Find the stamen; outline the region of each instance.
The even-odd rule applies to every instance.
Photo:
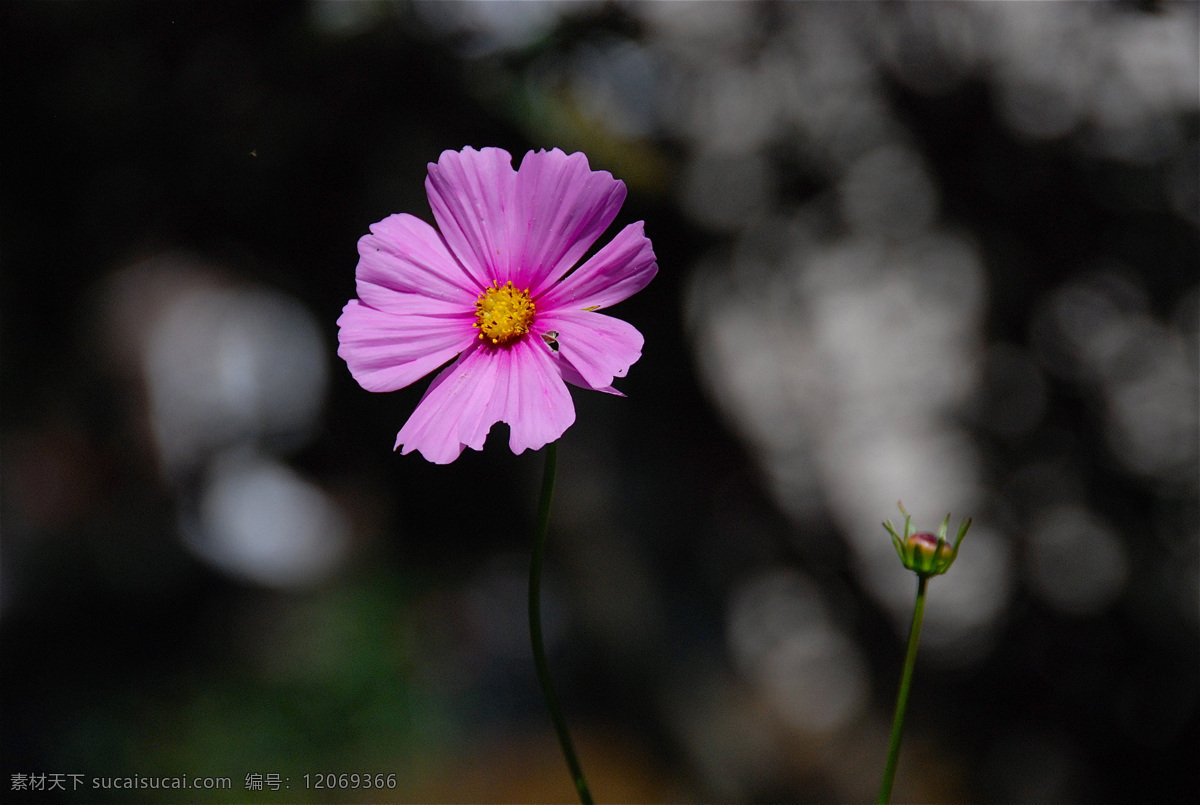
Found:
[[[477,320],[473,326],[481,330],[479,338],[489,340],[495,345],[507,345],[528,333],[534,319],[535,307],[528,288],[522,291],[516,289],[512,282],[508,281],[503,285],[496,283],[482,292],[476,303]]]

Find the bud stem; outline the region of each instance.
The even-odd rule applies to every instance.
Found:
[[[922,624],[926,587],[929,576],[918,573],[918,586],[905,661],[902,674],[891,735],[889,752],[879,796],[877,801],[878,805],[887,805],[890,801],[899,753],[903,726]]]

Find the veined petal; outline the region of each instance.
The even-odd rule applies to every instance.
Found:
[[[610,394],[616,396],[625,397],[626,395],[612,386],[595,387],[588,383],[584,377],[565,359],[560,355],[554,355],[560,374],[565,382],[578,387]]]
[[[352,299],[344,308],[338,320],[339,355],[346,363],[353,377],[368,391],[390,391],[403,388],[437,368],[468,347],[477,336],[469,317],[452,318],[417,315],[401,315],[376,309]],[[396,294],[425,301],[423,297]]]
[[[644,339],[638,330],[626,322],[606,315],[587,311],[567,311],[560,310],[538,318],[539,328],[557,331],[559,356],[573,366],[591,388],[600,389],[611,385],[614,377],[624,377],[630,368],[640,357]]]
[[[462,390],[461,413],[457,422],[457,437],[460,443],[475,450],[482,450],[491,427],[502,418],[503,412],[500,400],[510,369],[510,349],[495,349],[480,340],[474,353],[471,366],[464,366],[464,371],[470,371],[475,375],[473,387]]]
[[[450,463],[460,455],[463,448],[482,449],[491,426],[500,420],[510,425],[510,448],[516,453],[539,448],[561,436],[574,420],[574,407],[554,360],[546,348],[527,338],[504,348],[493,348],[480,342],[465,351],[456,362],[438,375],[397,437],[396,447],[406,453],[417,450],[433,463]]]
[[[511,218],[511,242],[514,248],[510,279],[520,288],[530,288],[535,295],[556,281],[577,262],[612,222],[626,197],[626,186],[606,171],[591,171],[586,155],[579,153],[568,155],[556,148],[548,152],[527,152],[517,172],[515,187],[515,203]]]
[[[358,245],[360,258],[356,271],[358,297],[376,309],[390,311],[401,305],[396,294],[418,295],[446,303],[455,302],[460,310],[470,309],[481,288],[450,252],[436,231],[426,222],[407,214],[396,214],[372,225],[370,234],[360,238]],[[414,312],[412,301],[402,306],[406,311]]]
[[[644,236],[644,222],[636,222],[627,226],[586,262],[535,300],[540,310],[591,310],[608,307],[627,298],[646,286],[658,271],[651,242]]]
[[[477,340],[434,379],[411,416],[398,433],[395,448],[406,454],[416,449],[429,461],[440,464],[452,463],[468,444],[475,449],[481,449],[483,440],[474,438],[484,411],[493,397],[499,366]],[[462,438],[464,429],[468,438]]]
[[[516,174],[511,165],[511,155],[499,148],[484,148],[480,152],[468,147],[459,152],[443,151],[438,162],[428,165],[427,193],[437,225],[449,248],[480,286],[508,280],[511,252],[509,235],[513,210]]]
[[[500,419],[510,425],[510,448],[516,455],[527,449],[536,450],[559,438],[575,420],[575,411],[570,394],[561,376],[557,362],[547,346],[538,338],[525,338],[510,347],[506,389],[502,377],[497,384],[497,400],[503,411]]]

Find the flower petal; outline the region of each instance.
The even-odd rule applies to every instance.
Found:
[[[505,348],[494,348],[479,342],[463,353],[456,362],[438,375],[397,437],[396,447],[406,454],[416,449],[433,463],[450,463],[460,455],[463,448],[482,449],[491,426],[500,420],[510,424],[510,448],[516,453],[539,448],[561,436],[574,420],[573,404],[550,351],[527,337]]]
[[[429,224],[411,215],[397,214],[371,225],[371,234],[362,237],[357,245],[360,257],[356,271],[358,297],[377,310],[391,310],[396,302],[394,294],[417,294],[433,300],[456,303],[460,310],[471,308],[482,287],[462,266],[449,251],[439,235]],[[404,306],[406,310],[413,312],[411,301]],[[433,306],[428,312],[432,313],[439,308]]]
[[[509,235],[513,210],[516,174],[511,165],[511,156],[500,148],[485,148],[480,151],[467,147],[460,152],[444,151],[437,162],[429,164],[426,190],[437,225],[451,251],[481,286],[508,279],[511,262]]]
[[[429,461],[440,464],[452,463],[469,443],[474,449],[482,448],[483,438],[475,438],[485,411],[494,393],[499,366],[477,340],[455,362],[436,377],[407,421],[398,433],[395,448],[406,454],[416,449]],[[485,437],[490,423],[482,430]],[[464,429],[468,438],[462,438]]]
[[[339,332],[338,356],[345,360],[352,375],[364,389],[371,391],[390,391],[405,387],[440,366],[470,345],[478,335],[471,325],[473,317],[466,316],[458,318],[403,315],[373,308],[355,299],[347,304],[338,320]],[[428,300],[411,294],[393,294],[398,299]]]
[[[538,327],[556,331],[560,356],[574,367],[591,388],[602,390],[611,384],[615,377],[625,377],[630,366],[640,358],[644,339],[638,330],[626,322],[603,314],[585,311],[567,311],[563,310],[539,317]]]
[[[537,450],[560,437],[575,420],[575,411],[570,394],[561,376],[557,362],[547,346],[536,338],[525,338],[513,344],[509,351],[510,360],[507,389],[498,384],[497,397],[503,408],[502,420],[510,425],[510,448],[516,455],[527,449]]]
[[[586,155],[579,153],[568,155],[556,148],[550,151],[530,152],[525,155],[516,176],[514,207],[511,220],[511,240],[514,260],[509,278],[519,287],[532,289],[535,295],[561,278],[583,255],[612,222],[626,197],[626,186],[606,171],[591,171]]]
[[[578,371],[565,359],[560,355],[555,356],[560,374],[565,382],[578,387],[610,394],[616,396],[625,397],[626,395],[612,386],[595,387],[588,383]]]
[[[627,226],[586,262],[536,300],[539,309],[554,311],[562,309],[591,310],[608,307],[625,299],[644,288],[658,271],[651,242],[644,236],[644,222],[636,222]]]

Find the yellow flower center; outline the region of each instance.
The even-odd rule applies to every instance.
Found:
[[[521,291],[516,289],[510,280],[503,285],[496,284],[485,289],[479,296],[476,303],[477,321],[473,326],[481,330],[479,339],[487,339],[497,345],[506,345],[527,334],[534,319],[535,306],[528,289]]]

